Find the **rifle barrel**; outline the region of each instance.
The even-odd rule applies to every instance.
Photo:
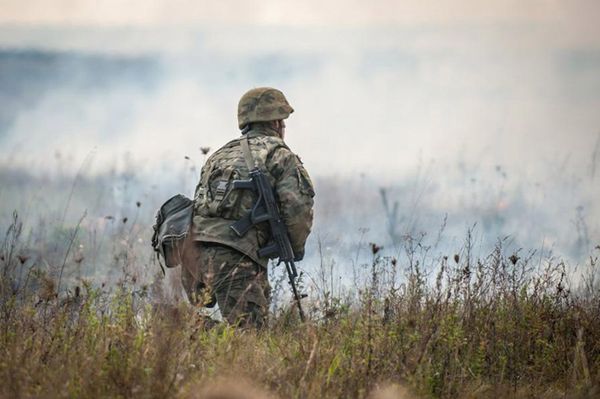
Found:
[[[294,274],[291,272],[296,269],[293,261],[285,262],[290,284],[291,285],[295,301],[297,305],[301,322],[305,322],[305,316],[302,307],[301,303],[301,299],[297,291]]]

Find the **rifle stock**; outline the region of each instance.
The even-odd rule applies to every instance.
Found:
[[[235,189],[246,189],[253,190],[254,188],[254,184],[251,178],[246,180],[234,180],[232,183],[232,188]]]

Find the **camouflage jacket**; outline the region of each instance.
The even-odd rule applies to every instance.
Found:
[[[267,243],[270,237],[269,227],[267,223],[256,225],[241,238],[231,230],[230,225],[244,216],[251,210],[255,200],[255,194],[248,190],[231,189],[232,180],[249,179],[249,172],[244,159],[240,143],[241,137],[231,141],[211,155],[202,169],[201,176],[195,192],[195,204],[192,231],[193,239],[197,241],[220,243],[233,248],[243,253],[261,265],[267,267],[268,258],[258,258],[257,251]],[[249,144],[255,162],[268,177],[278,199],[280,212],[288,230],[291,244],[296,256],[303,257],[305,242],[312,227],[314,190],[310,178],[301,161],[287,146],[274,129],[260,126],[247,132]]]

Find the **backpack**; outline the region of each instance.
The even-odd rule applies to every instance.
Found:
[[[184,243],[192,223],[194,201],[181,194],[172,197],[163,204],[157,212],[156,217],[156,222],[153,227],[154,233],[152,239],[152,246],[157,255],[161,267],[160,258],[162,257],[167,268],[171,268],[182,264],[181,255],[183,251]]]

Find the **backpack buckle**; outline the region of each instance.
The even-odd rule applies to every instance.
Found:
[[[215,191],[215,198],[218,202],[219,201],[223,199],[227,190],[228,185],[228,181],[219,181]]]

